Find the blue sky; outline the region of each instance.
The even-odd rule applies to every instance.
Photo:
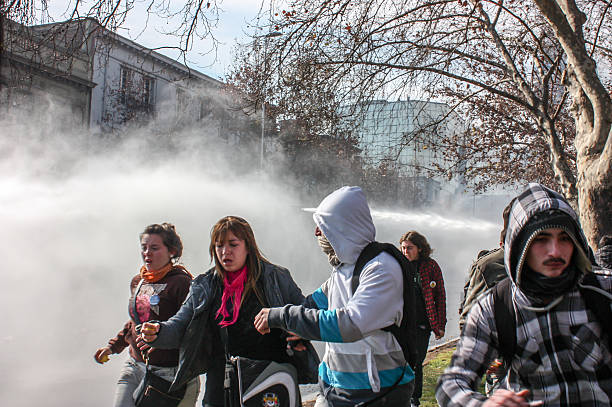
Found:
[[[261,6],[261,0],[217,0],[221,9],[217,26],[213,30],[213,35],[220,43],[217,49],[217,55],[211,51],[211,41],[196,40],[192,49],[187,56],[188,65],[193,68],[203,73],[219,79],[223,79],[232,62],[232,52],[237,42],[244,44],[250,42],[249,34],[253,34],[254,30],[251,24],[255,22]],[[156,48],[162,46],[178,46],[178,38],[165,34],[172,26],[172,21],[168,23],[158,18],[150,17],[147,24],[145,8],[149,1],[135,0],[133,10],[131,10],[125,23],[117,32],[122,35],[135,41],[149,48]],[[52,18],[58,22],[66,19],[65,10],[70,8],[71,0],[59,2],[50,2],[49,7]],[[178,52],[171,50],[160,50],[159,52],[176,59]],[[168,2],[178,10],[183,4],[181,0],[169,0]]]

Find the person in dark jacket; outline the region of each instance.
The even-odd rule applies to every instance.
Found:
[[[130,287],[132,292],[129,309],[130,318],[122,330],[103,347],[96,351],[94,357],[98,363],[104,363],[109,360],[109,355],[121,353],[128,346],[130,356],[125,363],[118,382],[114,403],[114,407],[134,407],[134,394],[145,375],[145,362],[137,344],[141,341],[136,330],[138,324],[152,320],[167,320],[177,312],[187,295],[192,279],[191,274],[182,266],[177,263],[182,253],[183,247],[181,240],[171,223],[148,225],[140,236],[142,258],[144,263],[137,275],[132,278]],[[160,377],[171,380],[176,373],[179,357],[178,346],[170,349],[156,349],[148,354],[151,370]],[[195,378],[188,383],[184,398],[179,407],[194,406],[199,390],[199,379]]]
[[[194,280],[186,301],[176,315],[168,321],[142,324],[142,339],[155,348],[180,348],[179,370],[173,384],[176,388],[202,372],[207,372],[204,406],[223,406],[224,353],[260,360],[269,360],[281,363],[290,362],[287,350],[287,341],[300,339],[283,333],[281,329],[275,329],[268,335],[260,335],[253,325],[254,317],[263,307],[302,303],[305,298],[287,269],[270,263],[259,251],[252,229],[246,220],[236,216],[227,216],[218,221],[212,229],[209,252],[216,265]],[[304,350],[303,344],[298,343],[293,350]],[[221,328],[227,328],[227,337],[221,334]]]
[[[415,386],[411,400],[411,406],[419,406],[422,394],[423,374],[422,364],[426,356],[432,330],[436,339],[440,339],[445,335],[446,317],[446,296],[442,272],[437,262],[430,257],[432,250],[426,238],[421,234],[415,231],[409,231],[402,236],[399,241],[401,250],[405,257],[410,261],[415,263],[420,276],[423,295],[425,302],[426,318],[421,318],[424,322],[418,326],[416,336],[419,359],[415,368]]]
[[[612,269],[612,235],[605,235],[600,239],[599,243],[599,247],[595,254],[596,261],[599,266],[603,268]]]
[[[470,267],[469,276],[464,288],[464,292],[461,304],[459,310],[459,328],[461,333],[470,310],[480,297],[490,290],[498,283],[507,277],[504,264],[504,241],[509,221],[510,211],[516,198],[513,198],[510,202],[504,209],[502,213],[503,227],[500,234],[499,247],[492,250],[483,250],[479,252],[477,259]],[[485,387],[485,392],[488,397],[497,389],[507,372],[506,367],[501,359],[495,359],[490,365],[486,372]]]
[[[502,215],[503,223],[503,227],[500,234],[499,247],[491,250],[483,250],[478,253],[477,259],[470,267],[469,276],[465,284],[462,301],[459,310],[459,329],[462,330],[470,310],[480,296],[496,284],[507,276],[504,266],[504,240],[509,221],[510,210],[516,198],[513,198],[510,202],[504,209]]]

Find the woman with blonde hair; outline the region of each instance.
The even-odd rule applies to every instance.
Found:
[[[114,338],[110,339],[108,344],[95,352],[94,359],[101,364],[109,361],[109,355],[121,353],[128,346],[130,356],[126,361],[118,381],[114,404],[115,407],[135,407],[134,394],[144,378],[146,369],[145,360],[139,349],[139,342],[142,342],[137,332],[139,324],[152,320],[166,321],[177,312],[186,297],[193,277],[178,261],[182,254],[183,247],[182,242],[173,225],[169,223],[148,225],[140,235],[141,255],[144,263],[137,275],[132,278],[130,287],[132,294],[129,303],[129,320]],[[156,349],[147,354],[150,369],[154,374],[170,381],[176,373],[179,360],[178,346],[167,349]],[[181,407],[194,405],[199,392],[199,378],[194,378],[187,383],[184,397],[179,405]]]
[[[295,283],[287,269],[270,263],[260,252],[251,227],[247,221],[237,216],[225,216],[212,227],[209,252],[215,266],[194,280],[187,299],[175,317],[165,322],[148,323],[143,325],[142,338],[154,348],[168,348],[179,347],[181,351],[179,367],[173,386],[180,386],[199,374],[207,372],[204,406],[223,406],[223,385],[225,362],[224,353],[259,360],[267,360],[282,363],[291,362],[287,350],[287,335],[281,330],[273,330],[269,335],[259,335],[253,324],[254,318],[262,308],[270,306],[282,306],[288,304],[301,304],[304,300],[301,290]]]

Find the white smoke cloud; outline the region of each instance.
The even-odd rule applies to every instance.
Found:
[[[314,226],[311,214],[300,209],[318,204],[315,197],[304,199],[289,185],[277,182],[275,176],[245,171],[245,156],[236,153],[235,149],[192,129],[181,134],[154,135],[154,125],[136,130],[120,139],[102,139],[83,130],[62,128],[58,109],[25,116],[11,115],[0,121],[0,217],[3,221],[0,257],[3,261],[3,282],[0,306],[4,311],[0,339],[0,390],[4,404],[14,406],[107,406],[112,403],[116,380],[126,353],[112,356],[111,361],[101,366],[93,361],[93,352],[119,331],[127,319],[128,284],[140,266],[138,235],[147,224],[166,221],[174,223],[184,242],[183,264],[196,275],[211,266],[208,251],[210,229],[219,218],[232,214],[244,217],[251,223],[260,248],[272,262],[288,267],[306,295],[327,279],[330,269],[313,236]],[[374,212],[379,240],[396,242],[406,230],[417,229],[429,239],[447,282],[449,325],[446,332],[457,335],[456,310],[468,265],[480,249],[495,247],[499,229],[477,220],[467,221],[446,214],[437,216],[448,221],[435,223],[417,212],[398,211],[398,216]],[[463,221],[462,227],[448,227]]]

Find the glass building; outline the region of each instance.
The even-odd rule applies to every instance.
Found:
[[[371,168],[376,168],[382,171],[392,171],[402,180],[403,188],[415,196],[415,201],[422,203],[431,202],[438,199],[441,191],[453,195],[461,180],[448,181],[437,177],[432,177],[429,170],[445,165],[444,152],[440,147],[442,141],[445,136],[451,136],[462,131],[463,124],[458,115],[450,109],[448,105],[441,103],[413,100],[391,102],[382,100],[376,100],[356,106],[348,106],[342,109],[347,119],[353,121],[354,134],[358,137],[364,164]]]

